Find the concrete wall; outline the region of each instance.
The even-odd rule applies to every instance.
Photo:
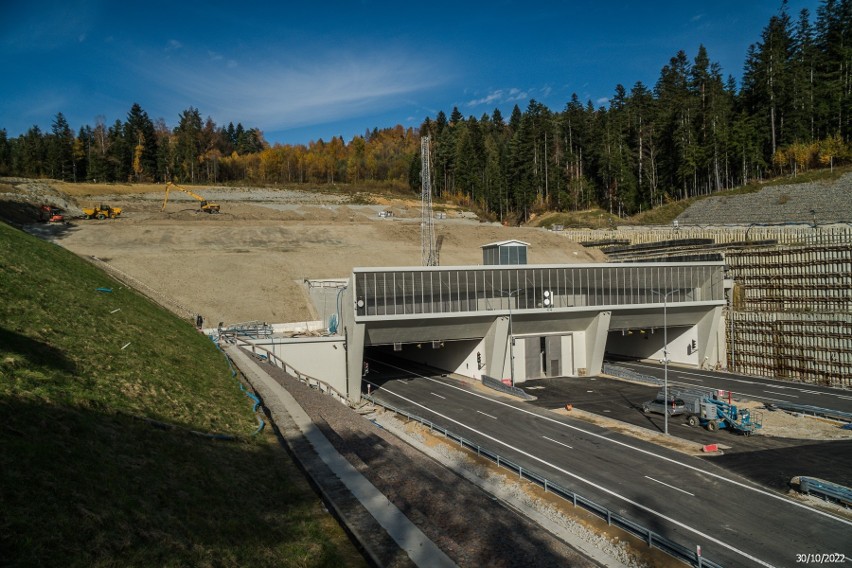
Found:
[[[252,342],[256,345],[264,347],[270,351],[292,368],[301,373],[322,381],[330,385],[342,394],[346,394],[347,362],[344,338],[339,336],[332,337],[272,339]]]
[[[655,329],[653,334],[648,329],[643,333],[636,329],[631,333],[618,331],[610,332],[607,341],[607,353],[654,360],[663,360],[664,335],[660,329]],[[695,326],[690,327],[672,327],[668,328],[669,358],[671,362],[694,365],[698,365],[698,349],[692,350],[692,340],[697,340],[697,333]]]

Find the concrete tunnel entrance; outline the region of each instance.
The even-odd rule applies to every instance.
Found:
[[[698,334],[695,326],[674,326],[667,329],[665,334],[663,328],[647,327],[632,329],[610,330],[607,336],[606,353],[607,357],[613,356],[617,358],[644,359],[660,362],[664,357],[665,339],[667,335],[669,361],[673,363],[687,364],[696,366],[700,363],[698,353]]]
[[[394,364],[395,360],[401,362],[408,361],[424,367],[424,371],[432,371],[451,374],[457,373],[475,379],[480,379],[485,372],[485,353],[482,340],[478,339],[427,341],[408,343],[399,343],[387,345],[365,346],[364,351],[364,359]]]

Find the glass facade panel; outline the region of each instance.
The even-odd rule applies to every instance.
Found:
[[[609,265],[594,266],[499,266],[452,268],[418,268],[402,270],[382,270],[356,269],[354,276],[357,315],[368,316],[465,313],[494,310],[517,310],[558,309],[580,307],[649,304],[662,304],[664,299],[669,303],[724,301],[722,264],[691,265],[655,264],[643,265]]]

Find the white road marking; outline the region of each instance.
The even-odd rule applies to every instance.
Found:
[[[759,381],[752,381],[744,379],[717,375],[710,375],[679,370],[669,372],[671,372],[677,375],[689,375],[711,379],[737,382],[745,384],[761,384],[765,386],[772,386],[770,381],[765,382]],[[804,389],[793,386],[786,386],[780,385],[775,388],[791,389],[803,392],[808,392],[812,394],[821,394],[842,399],[852,400],[852,396],[831,392],[822,391],[818,393],[815,391],[808,391]],[[639,367],[659,369],[659,366],[640,363],[629,363]]]
[[[789,499],[783,496],[740,482],[736,481],[706,470],[645,449],[630,445],[625,442],[608,437],[550,417],[534,413],[499,400],[492,399],[484,395],[422,375],[417,374],[402,368],[387,365],[413,375],[442,385],[446,388],[454,389],[471,396],[483,399],[492,404],[504,406],[511,409],[582,433],[635,451],[656,459],[662,460],[696,472],[772,498],[792,506],[797,507],[852,527],[852,521],[847,520]],[[422,406],[418,403],[412,401],[415,405]],[[400,396],[393,392],[395,396]]]
[[[681,492],[694,497],[695,495],[694,494],[674,486],[656,479],[652,478],[648,476],[643,476],[646,478],[650,480],[670,488]]]
[[[564,443],[558,441],[553,439],[546,436],[542,436],[543,438],[544,439],[563,446],[570,449],[573,449],[573,447]]]
[[[567,470],[511,445],[497,438],[473,428],[446,415],[440,413],[390,390],[384,389],[388,393],[462,427],[481,436],[551,468],[625,502],[639,509],[647,512],[695,534],[767,568],[774,568],[772,565],[750,554],[696,529],[690,526],[651,508],[617,493],[614,491]],[[435,380],[428,377],[422,377],[431,380]]]
[[[490,418],[497,420],[497,417],[494,416],[477,410],[477,413],[481,414]]]
[[[446,400],[446,397],[439,395],[433,392],[429,392],[434,396],[435,396],[444,400]]]
[[[772,391],[764,390],[763,392],[774,394],[779,396],[783,396],[793,398],[800,398],[796,395],[787,394],[783,393],[780,393]]]

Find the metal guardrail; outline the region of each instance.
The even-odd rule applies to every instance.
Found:
[[[269,324],[265,322],[252,321],[223,326],[220,324],[218,331],[219,337],[248,337],[254,339],[263,339],[271,337],[273,333],[273,327]]]
[[[261,346],[256,345],[239,337],[228,336],[228,340],[237,345],[249,348],[254,356],[274,366],[281,368],[288,374],[294,377],[308,386],[317,390],[325,394],[330,394],[344,404],[349,405],[348,399],[336,389],[324,381],[303,373],[294,368],[281,359],[271,351]],[[263,352],[258,355],[258,351]]]
[[[538,398],[529,394],[517,387],[505,384],[501,381],[495,378],[484,375],[482,377],[482,384],[487,387],[527,400],[535,400]]]
[[[617,377],[645,382],[658,386],[663,386],[663,381],[655,377],[643,374],[624,367],[607,363],[603,363],[602,373]]]
[[[845,412],[837,410],[829,409],[808,405],[803,405],[785,402],[773,402],[772,406],[786,411],[797,412],[803,414],[809,414],[813,415],[845,422],[852,422],[852,413]]]
[[[852,503],[852,489],[833,483],[813,477],[799,476],[799,487],[801,492],[807,494],[817,494],[825,499],[839,503],[848,508]]]
[[[530,469],[526,469],[522,466],[484,447],[426,419],[393,406],[378,402],[375,398],[369,395],[363,396],[379,406],[429,427],[430,431],[438,431],[447,438],[456,442],[463,448],[473,451],[479,456],[489,459],[499,467],[503,467],[517,473],[520,479],[529,481],[543,488],[545,492],[549,492],[570,502],[576,507],[580,507],[605,520],[608,525],[615,526],[643,540],[650,547],[654,547],[692,566],[712,568],[724,568],[719,564],[697,554],[697,552],[656,533],[636,522],[617,514],[587,498],[556,483]]]

